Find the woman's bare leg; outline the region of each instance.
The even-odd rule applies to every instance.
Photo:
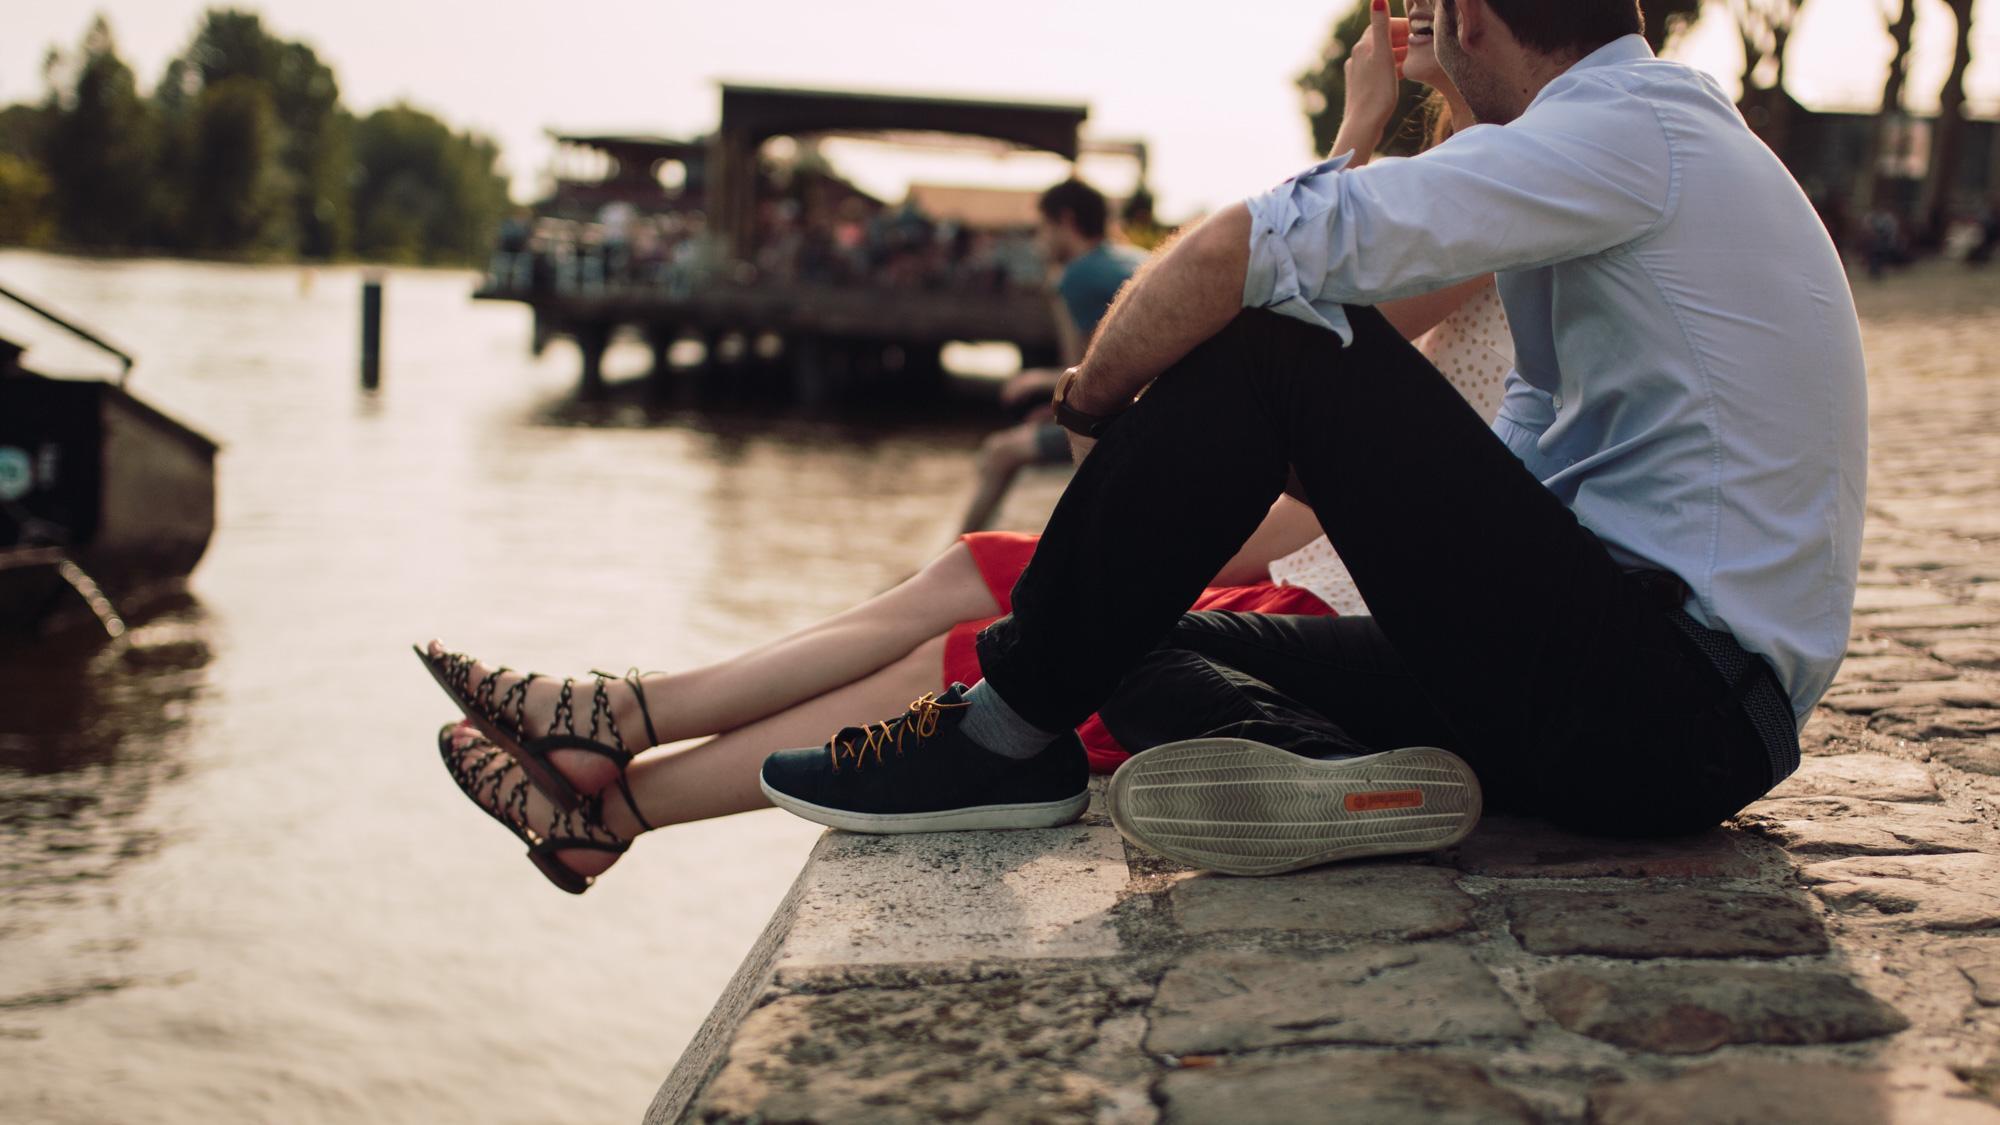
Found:
[[[645,678],[647,700],[663,742],[738,729],[855,682],[908,656],[918,646],[942,636],[957,624],[999,615],[1000,610],[964,543],[957,542],[915,575],[888,591],[802,631],[717,664],[687,672]],[[942,659],[930,666],[934,684]]]
[[[922,644],[888,666],[812,700],[684,750],[656,749],[633,761],[627,774],[633,795],[651,825],[658,827],[768,807],[758,782],[763,759],[775,750],[823,742],[842,727],[870,722],[939,687],[944,638],[940,636]],[[630,840],[645,831],[616,790],[605,792],[601,807],[606,826],[620,838]],[[559,860],[583,877],[596,876],[618,859],[603,852],[577,849],[558,853]],[[537,833],[544,833],[557,814],[544,798],[531,790],[525,794],[524,818]],[[495,759],[494,769],[519,770],[504,758]]]
[[[840,728],[877,721],[882,715],[895,713],[926,692],[938,691],[945,638],[938,636],[869,676],[799,705],[681,751],[656,751],[633,763],[628,775],[636,798],[649,821],[658,826],[710,818],[770,806],[757,782],[764,758],[776,750],[824,743]]]
[[[657,742],[664,743],[736,730],[856,682],[909,655],[918,645],[942,635],[958,623],[998,615],[999,608],[964,543],[956,543],[910,579],[862,604],[780,640],[713,665],[686,672],[648,674],[640,677]],[[616,775],[610,761],[584,753],[559,751],[552,759],[584,793],[593,792]],[[525,708],[525,728],[538,732],[552,725],[560,691],[560,680],[543,677],[529,684]],[[615,686],[608,693],[614,715],[629,749],[641,749],[645,726],[634,694]],[[587,693],[575,703],[579,730],[586,726],[591,702]],[[499,677],[496,698],[519,676],[509,672]],[[493,670],[481,663],[472,671],[475,683]]]

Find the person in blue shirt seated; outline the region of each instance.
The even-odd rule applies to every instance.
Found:
[[[1102,192],[1074,177],[1046,190],[1038,204],[1041,220],[1038,240],[1049,262],[1062,268],[1055,285],[1055,311],[1061,362],[1067,367],[1081,360],[1084,346],[1118,291],[1145,260],[1142,251],[1110,241],[1109,206]],[[1051,419],[1046,403],[1061,370],[1030,367],[1013,378],[1002,392],[1002,406],[1014,411],[1033,403],[1033,417],[990,435],[981,446],[977,488],[962,523],[962,534],[986,529],[1022,468],[1035,464],[1068,464],[1071,456],[1065,431]]]
[[[1111,819],[1134,844],[1215,872],[1255,874],[1457,843],[1487,807],[1542,817],[1583,833],[1660,836],[1711,827],[1767,792],[1798,766],[1798,731],[1843,659],[1857,578],[1866,469],[1865,377],[1857,318],[1839,256],[1801,189],[1709,75],[1652,55],[1635,0],[1413,0],[1401,25],[1375,0],[1371,34],[1439,61],[1479,122],[1423,155],[1348,168],[1340,156],[1210,217],[1158,253],[1125,289],[1055,393],[1055,410],[1083,457],[1002,617],[978,637],[982,680],[866,728],[864,761],[828,746],[778,752],[760,780],[773,802],[816,822],[875,832],[1044,826],[1081,815],[1086,784],[1071,726],[1094,709],[1134,756],[1109,784]],[[1288,488],[1309,503],[1373,615],[1290,619],[1183,613],[1191,598]],[[1496,272],[1517,358],[1490,429],[1371,306],[1489,271]]]

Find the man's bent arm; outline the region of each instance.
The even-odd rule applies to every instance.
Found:
[[[1116,413],[1158,375],[1229,324],[1243,309],[1243,289],[1249,262],[1251,221],[1246,207],[1236,204],[1217,212],[1158,252],[1117,295],[1090,343],[1069,396],[1070,405],[1089,414]]]

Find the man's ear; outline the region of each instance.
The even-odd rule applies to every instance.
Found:
[[[1495,16],[1485,0],[1456,0],[1457,20],[1456,34],[1461,49],[1469,49],[1482,42],[1487,36]]]

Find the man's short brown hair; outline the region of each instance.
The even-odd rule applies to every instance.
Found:
[[[1523,46],[1546,54],[1583,56],[1624,35],[1644,33],[1645,21],[1640,0],[1485,0]],[[1455,0],[1442,0],[1446,6],[1455,6]]]

